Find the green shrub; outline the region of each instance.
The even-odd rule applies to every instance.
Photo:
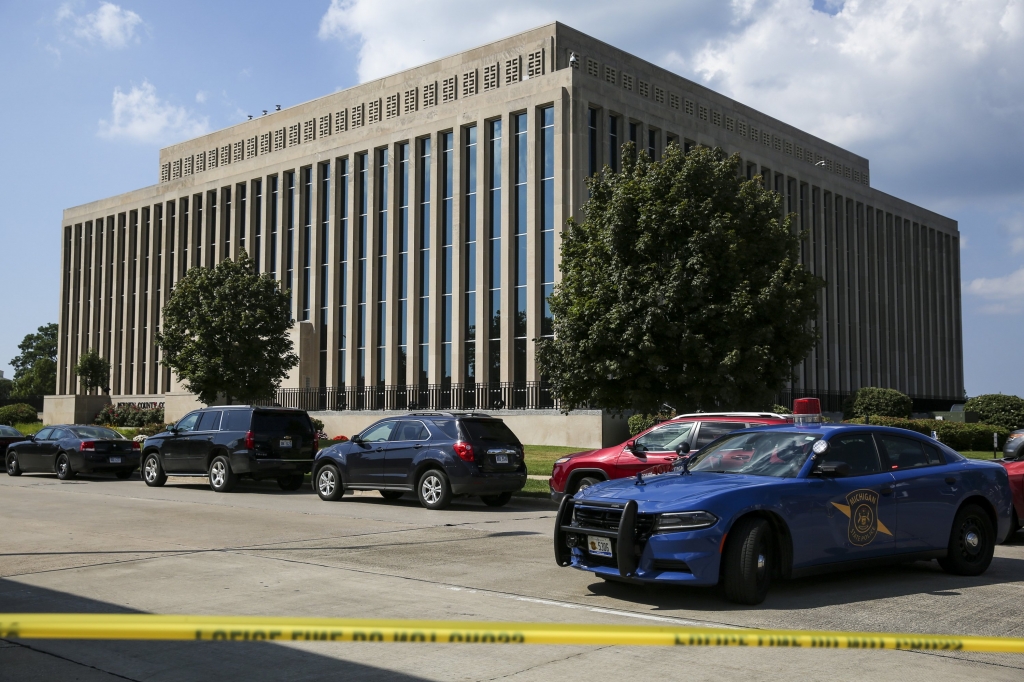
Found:
[[[152,436],[167,430],[170,424],[152,423],[144,426],[138,429],[136,435]]]
[[[844,405],[844,415],[847,419],[854,418],[879,416],[901,418],[909,418],[912,410],[912,401],[910,397],[903,393],[894,389],[871,387],[864,387],[855,392],[848,403],[848,407]]]
[[[96,416],[94,423],[99,424],[118,427],[143,427],[151,424],[164,422],[164,409],[162,405],[154,407],[140,405],[132,403],[120,403],[105,406]]]
[[[309,417],[314,428],[318,432],[324,432],[324,425],[323,421],[313,417]]]
[[[772,405],[769,411],[775,414],[786,415],[793,413],[791,408],[786,407],[782,405],[774,404],[776,405]]]
[[[17,423],[28,422],[35,422],[38,418],[37,410],[32,406],[22,403],[8,405],[0,408],[0,424],[11,426]]]
[[[1024,399],[1013,395],[989,394],[971,398],[965,402],[964,411],[977,413],[982,421],[987,424],[997,425],[1010,430],[1024,428]]]
[[[934,429],[942,443],[958,451],[977,450],[985,451],[992,449],[992,433],[996,432],[1000,449],[1004,443],[1010,431],[1000,426],[984,424],[968,424],[956,422],[925,419],[912,419],[872,416],[869,421],[870,424],[903,428],[929,436]],[[854,418],[843,423],[865,424],[867,420],[863,418]]]
[[[653,426],[654,422],[654,416],[647,414],[637,413],[630,416],[627,421],[628,430],[631,438],[639,433]]]

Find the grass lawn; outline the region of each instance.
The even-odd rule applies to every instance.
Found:
[[[991,451],[958,451],[966,457],[974,459],[982,459],[993,460],[993,455]],[[1002,453],[1001,450],[997,452],[997,459],[1002,457]]]
[[[525,459],[529,475],[539,475],[550,476],[554,461],[561,457],[575,453],[588,450],[589,448],[534,445],[524,445]],[[545,490],[548,488],[545,483]]]
[[[40,421],[40,422],[21,423],[15,424],[13,427],[23,434],[28,435],[32,435],[39,432],[44,427],[44,423]]]

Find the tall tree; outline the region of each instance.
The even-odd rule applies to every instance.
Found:
[[[716,409],[766,406],[818,338],[811,324],[817,313],[816,292],[824,283],[799,265],[799,241],[790,216],[783,217],[781,196],[762,187],[760,180],[746,181],[738,175],[738,157],[727,158],[720,149],[699,148],[685,155],[673,144],[658,163],[626,150],[621,174],[606,169],[589,182],[591,197],[584,207],[584,222],[569,220],[563,235],[560,282],[549,300],[554,320],[554,338],[538,343],[539,368],[566,409],[593,403],[609,408],[651,411],[666,403],[682,409]]]
[[[50,395],[56,393],[56,370],[58,326],[55,322],[38,327],[37,333],[27,334],[19,345],[20,354],[10,361],[14,370],[14,381],[11,394],[15,396]]]
[[[95,388],[100,389],[107,388],[109,379],[110,365],[109,361],[102,357],[95,349],[91,349],[82,355],[75,367],[75,371],[80,381],[83,390],[87,392]]]
[[[192,268],[175,286],[163,309],[164,323],[156,339],[164,353],[163,364],[171,368],[189,391],[197,395],[202,402],[210,404],[222,396],[230,402],[239,401],[246,402],[270,398],[290,369],[298,364],[288,332],[293,322],[289,309],[289,296],[270,275],[255,275],[253,262],[243,250],[237,261],[225,260],[212,269]]]

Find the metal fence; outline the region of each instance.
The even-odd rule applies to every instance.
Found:
[[[496,382],[492,383],[467,383],[369,386],[360,387],[284,388],[277,391],[273,400],[260,403],[267,405],[274,404],[311,411],[342,410],[444,410],[559,409],[559,403],[552,397],[550,387],[546,382]]]

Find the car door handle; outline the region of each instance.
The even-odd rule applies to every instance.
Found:
[[[950,476],[945,478],[945,483],[949,485],[953,485],[957,482],[956,481],[955,477]]]
[[[376,451],[379,452],[383,451],[383,447],[379,447],[375,448]]]
[[[893,493],[893,488],[890,486],[886,486],[888,487],[883,487],[880,491],[880,492],[884,497]]]
[[[418,449],[422,448],[422,445],[420,444],[416,444],[414,447],[414,449]]]

